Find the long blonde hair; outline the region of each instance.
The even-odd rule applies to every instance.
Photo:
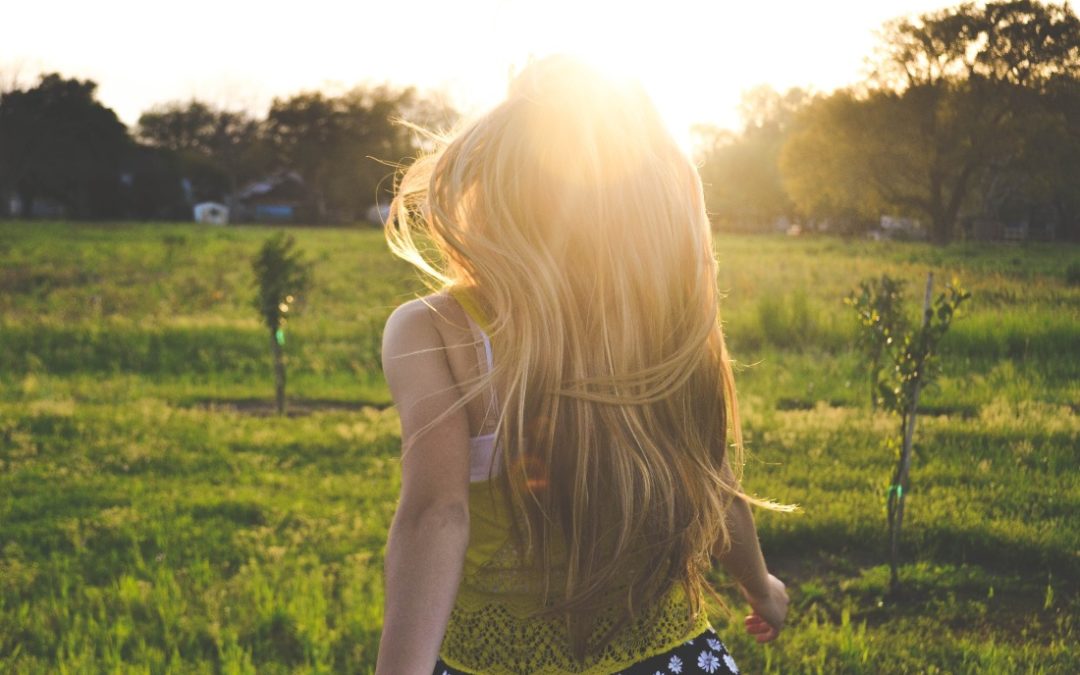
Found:
[[[711,233],[696,169],[670,136],[641,86],[613,80],[568,57],[553,57],[529,65],[513,82],[505,101],[418,160],[401,175],[385,231],[392,250],[427,274],[435,289],[465,291],[486,316],[496,358],[493,372],[467,385],[462,405],[493,382],[502,402],[496,433],[504,454],[498,481],[506,493],[521,551],[543,574],[547,612],[565,617],[576,655],[602,647],[614,631],[589,646],[590,618],[605,607],[621,606],[619,625],[682,583],[695,613],[700,610],[711,553],[729,542],[724,515],[731,500],[740,495],[741,441],[733,375],[720,323]]]

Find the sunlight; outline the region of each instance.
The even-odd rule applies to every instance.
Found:
[[[727,103],[739,94],[722,88],[703,92],[694,83],[700,72],[706,36],[697,21],[713,12],[706,3],[678,0],[661,7],[651,4],[638,6],[612,2],[578,3],[557,0],[543,9],[518,3],[506,8],[498,23],[504,50],[516,72],[531,59],[562,52],[580,58],[615,79],[636,79],[645,87],[665,121],[669,131],[686,154],[692,152],[690,125],[700,119],[700,111],[686,105],[689,94]]]

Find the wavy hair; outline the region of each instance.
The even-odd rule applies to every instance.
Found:
[[[466,294],[484,313],[496,356],[494,371],[467,384],[460,406],[492,384],[502,403],[496,431],[504,460],[496,479],[505,492],[521,552],[543,578],[545,613],[564,617],[576,655],[601,648],[621,625],[682,583],[695,613],[701,610],[712,552],[729,544],[724,512],[734,497],[745,497],[739,486],[742,446],[733,375],[720,323],[712,238],[696,168],[675,143],[640,85],[610,79],[569,57],[552,57],[531,64],[512,81],[507,98],[491,111],[438,143],[437,150],[417,160],[400,176],[385,232],[392,250],[424,272],[434,289]],[[620,620],[598,644],[587,645],[592,616],[615,605]]]

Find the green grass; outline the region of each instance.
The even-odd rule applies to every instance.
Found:
[[[379,368],[379,331],[390,310],[422,288],[408,267],[390,258],[377,231],[293,229],[315,266],[314,289],[288,331],[289,393],[298,414],[284,418],[265,415],[273,393],[267,338],[255,315],[249,261],[270,228],[0,222],[0,672],[370,672],[381,626],[381,559],[398,486],[398,425]],[[750,491],[803,506],[801,514],[759,514],[762,547],[794,600],[790,622],[781,639],[763,649],[738,632],[742,605],[721,574],[715,577],[737,615],[714,611],[714,622],[746,673],[1080,672],[1080,470],[1080,288],[1071,279],[1080,251],[1071,247],[958,245],[939,250],[923,244],[725,236],[717,241],[725,323],[738,373],[749,451],[745,480]],[[885,493],[893,457],[883,444],[897,423],[867,408],[865,378],[851,349],[855,321],[841,300],[861,278],[887,273],[907,280],[912,307],[929,270],[942,282],[956,275],[974,294],[943,343],[943,375],[922,399],[903,542],[903,596],[887,596]]]

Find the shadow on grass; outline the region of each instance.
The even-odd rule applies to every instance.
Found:
[[[918,542],[906,541],[901,544],[901,564],[930,563],[939,565],[976,566],[998,575],[1013,575],[1044,579],[1048,576],[1074,588],[1080,586],[1080,562],[1074,552],[1042,543],[1025,542],[986,531],[973,531],[960,528],[939,527],[922,532]],[[797,531],[762,537],[771,566],[774,562],[796,577],[807,578],[829,573],[852,574],[867,567],[888,564],[886,537],[846,536],[832,527],[803,527]]]
[[[920,405],[918,411],[919,416],[954,416],[965,419],[975,418],[979,413],[979,408],[974,405]],[[799,410],[803,411],[814,410],[822,401],[817,399],[781,398],[776,401],[775,406],[777,410],[784,411]],[[826,402],[830,408],[848,408],[853,409],[865,406],[854,405],[849,401],[831,399]]]
[[[900,587],[897,593],[889,593],[889,566],[881,560],[858,554],[849,556],[820,552],[806,556],[771,556],[770,567],[787,583],[793,606],[792,618],[815,616],[833,624],[842,624],[848,612],[871,627],[880,627],[895,621],[919,621],[930,617],[940,629],[986,636],[1012,636],[1019,645],[1034,639],[1027,630],[1040,625],[1048,629],[1045,640],[1052,640],[1056,633],[1052,628],[1061,614],[1073,612],[1076,605],[1076,584],[1045,574],[1001,573],[980,564],[954,564],[925,560],[906,560],[900,567]],[[1047,593],[1051,587],[1057,599]]]

